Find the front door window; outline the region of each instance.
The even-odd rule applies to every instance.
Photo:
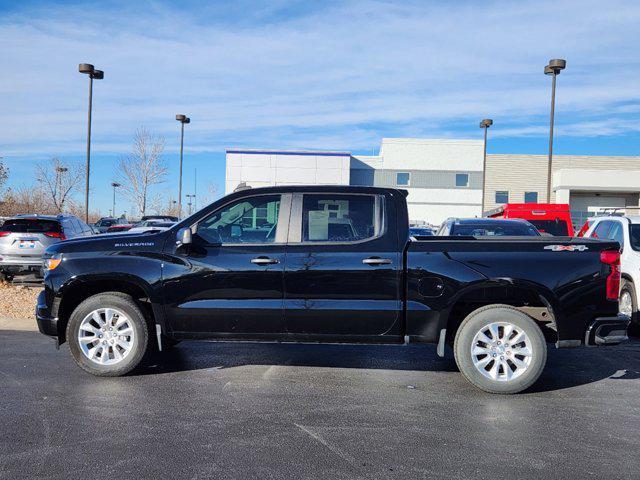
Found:
[[[280,195],[265,195],[246,198],[222,208],[200,223],[197,229],[197,235],[210,244],[220,243],[225,244],[259,244],[275,242],[280,208]]]

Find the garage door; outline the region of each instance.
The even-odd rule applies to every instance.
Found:
[[[572,218],[574,225],[582,225],[588,216],[594,216],[594,213],[603,208],[618,208],[626,206],[627,199],[627,195],[615,195],[571,194],[570,201]]]

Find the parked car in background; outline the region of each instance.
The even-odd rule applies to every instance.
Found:
[[[619,243],[621,248],[621,283],[619,305],[620,312],[630,317],[635,327],[640,327],[640,318],[638,300],[640,296],[640,216],[617,216],[592,217],[591,224],[584,235],[585,238],[613,240]]]
[[[126,232],[135,226],[135,224],[129,223],[124,223],[120,224],[116,224],[109,227],[107,229],[105,233],[119,233]]]
[[[530,223],[526,220],[516,219],[470,218],[472,219],[449,218],[443,223],[437,233],[438,236],[472,236],[479,237],[526,236],[541,236],[540,232]]]
[[[98,231],[100,233],[106,233],[108,229],[113,226],[129,224],[130,223],[124,218],[118,218],[104,217],[95,222],[94,226]]]
[[[414,237],[427,236],[433,236],[434,234],[433,230],[429,228],[425,227],[411,227],[410,226],[409,231],[410,236]]]
[[[17,273],[28,271],[40,272],[42,267],[42,255],[47,247],[66,239],[92,236],[93,232],[91,227],[75,216],[67,215],[50,216],[46,215],[20,215],[5,220],[0,229],[0,271],[7,279],[11,279]]]
[[[127,231],[127,233],[135,233],[156,232],[163,231],[173,226],[176,222],[169,221],[153,220],[147,220],[136,225],[132,228]]]
[[[485,213],[485,216],[490,218],[511,219],[523,219],[535,226],[538,231],[555,236],[574,236],[574,231],[571,216],[569,204],[553,204],[523,203],[509,203],[492,210]]]
[[[176,222],[179,220],[178,217],[169,215],[146,215],[142,217],[140,221],[143,222],[153,220],[160,220],[165,221]]]

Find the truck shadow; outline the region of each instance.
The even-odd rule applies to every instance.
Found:
[[[338,345],[223,342],[190,341],[181,343],[169,351],[151,356],[133,375],[149,375],[216,368],[223,369],[252,365],[317,367],[322,368],[341,368],[436,372],[457,372],[451,349],[444,359],[437,357],[434,345],[391,346],[387,345]],[[541,392],[558,390],[591,383],[609,378],[619,380],[640,380],[640,340],[633,340],[619,346],[598,348],[558,349],[548,344],[548,359],[546,368],[538,382],[528,392]]]

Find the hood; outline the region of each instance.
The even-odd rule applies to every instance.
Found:
[[[162,232],[132,234],[125,232],[117,234],[107,234],[69,239],[52,245],[47,248],[45,254],[52,255],[59,253],[88,252],[129,251],[150,250],[157,251],[162,249],[168,234],[167,230]]]

